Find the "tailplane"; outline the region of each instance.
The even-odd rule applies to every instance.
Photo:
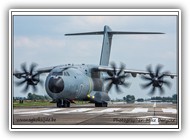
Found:
[[[112,40],[112,36],[118,34],[118,35],[131,34],[131,35],[136,34],[162,34],[164,33],[156,32],[128,32],[116,31],[112,31],[110,27],[106,25],[104,27],[104,31],[91,32],[79,33],[65,34],[66,36],[77,35],[103,35],[102,51],[101,52],[100,65],[108,66],[109,62],[110,55],[111,49]]]

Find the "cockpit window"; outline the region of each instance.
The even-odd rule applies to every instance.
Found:
[[[53,72],[52,75],[62,75],[63,74],[62,71],[60,72]]]

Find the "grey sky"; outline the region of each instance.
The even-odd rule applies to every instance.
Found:
[[[106,25],[110,26],[112,30],[121,31],[156,31],[166,33],[161,35],[117,35],[113,36],[111,53],[110,58],[110,62],[112,61],[116,62],[119,67],[120,61],[126,64],[127,69],[146,70],[146,65],[152,64],[153,68],[158,64],[164,65],[163,71],[168,70],[173,73],[177,73],[177,53],[176,16],[14,16],[14,67],[16,70],[20,70],[20,64],[26,62],[28,66],[33,62],[37,63],[39,68],[71,63],[76,64],[99,64],[102,44],[103,36],[77,36],[67,37],[63,35],[67,33],[98,31],[103,30],[103,26]],[[121,98],[129,94],[134,95],[139,98],[149,98],[147,94],[151,89],[142,90],[139,85],[145,82],[138,77],[136,78],[128,78],[129,82],[132,83],[130,89],[121,89],[125,92],[120,95],[115,94],[115,90],[111,90],[110,96],[113,98]],[[171,96],[176,93],[176,79],[165,78],[172,82],[171,90],[164,86],[165,92],[165,96]],[[14,87],[14,96],[25,96],[27,95],[20,92],[24,87]],[[38,94],[46,95],[45,88],[38,85]],[[45,75],[41,76],[45,83]],[[159,95],[157,91],[155,95]],[[14,78],[15,82],[18,79]]]

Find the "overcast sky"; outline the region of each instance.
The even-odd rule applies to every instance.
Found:
[[[102,31],[105,24],[106,25],[110,26],[112,30],[121,31],[141,31],[162,32],[166,34],[158,35],[113,35],[112,48],[110,58],[110,62],[115,61],[119,67],[120,62],[126,63],[126,69],[145,70],[147,65],[152,64],[153,68],[158,64],[164,65],[162,71],[169,71],[173,73],[177,73],[177,49],[176,20],[177,22],[176,16],[14,16],[14,48],[13,50],[14,70],[20,70],[20,65],[25,62],[29,65],[33,62],[37,63],[39,68],[71,63],[74,64],[99,64],[102,45],[103,36],[99,35],[87,36],[63,36],[67,33],[98,31]],[[138,77],[136,78],[132,77],[126,80],[131,83],[131,87],[127,89],[122,89],[124,93],[120,95],[116,95],[114,88],[110,91],[111,98],[121,98],[129,94],[133,95],[137,98],[148,98],[148,92],[152,89],[142,90],[139,85],[146,82]],[[171,96],[176,93],[176,79],[165,78],[170,81],[172,84],[171,90],[164,86],[165,92],[164,96]],[[18,87],[14,86],[14,96],[26,96],[27,94],[20,93],[24,86]],[[38,85],[38,94],[43,95],[47,95],[44,86]],[[41,77],[45,83],[46,75],[41,76]],[[159,91],[157,91],[155,95],[159,95]],[[15,77],[13,81],[18,81]]]

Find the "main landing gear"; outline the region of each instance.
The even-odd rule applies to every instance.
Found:
[[[107,107],[107,103],[105,102],[101,102],[103,103],[95,103],[95,107]]]
[[[67,100],[59,99],[57,102],[57,107],[59,108],[64,107],[62,108],[70,107],[70,102]]]

